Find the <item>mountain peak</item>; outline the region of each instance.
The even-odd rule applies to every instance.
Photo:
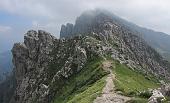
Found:
[[[75,22],[75,25],[71,24],[70,23],[66,25],[62,25],[60,33],[60,36],[61,38],[66,37],[64,38],[72,37],[74,35],[88,33],[100,28],[97,27],[107,22],[113,22],[113,19],[114,15],[109,12],[105,10],[99,9],[95,9],[97,10],[91,10],[83,12],[79,17],[78,16]]]

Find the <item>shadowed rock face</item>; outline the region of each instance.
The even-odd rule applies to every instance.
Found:
[[[24,100],[30,96],[29,92],[30,93],[31,93],[36,89],[32,89],[37,86],[38,87],[36,83],[37,83],[37,79],[42,75],[45,77],[40,79],[44,79],[46,78],[46,74],[41,72],[43,72],[47,67],[47,64],[50,59],[50,58],[48,55],[50,51],[51,51],[53,47],[53,43],[56,38],[44,31],[40,30],[38,32],[31,30],[32,31],[28,31],[26,35],[24,37],[24,43],[18,43],[14,44],[14,46],[12,50],[13,55],[13,59],[14,69],[17,85],[17,89],[16,89],[14,97],[11,103],[15,102],[19,103],[23,103]],[[30,94],[33,96],[37,95],[35,94]],[[30,100],[27,101],[30,102]]]
[[[53,45],[53,40],[54,42],[55,37],[52,36],[48,33],[44,31],[38,31],[38,32],[31,30],[32,31],[28,31],[26,35],[24,37],[24,43],[18,43],[14,44],[14,46],[12,50],[13,56],[14,69],[17,81],[17,83],[20,83],[27,72],[28,73],[30,71],[35,69],[37,65],[37,62],[41,64],[41,62],[46,62],[48,61],[48,57],[46,55],[50,52]]]
[[[135,33],[119,24],[113,20],[109,13],[98,12],[87,12],[79,17],[76,21],[75,25],[69,24],[65,26],[63,25],[61,29],[61,38],[66,37],[62,39],[57,39],[48,33],[41,30],[37,31],[29,30],[24,37],[24,43],[15,43],[12,50],[15,76],[17,84],[17,87],[11,103],[49,103],[53,100],[56,93],[62,86],[63,82],[75,74],[79,73],[83,68],[88,60],[97,56],[104,58],[109,54],[113,59],[117,60],[133,69],[137,69],[142,71],[145,73],[151,73],[158,77],[165,77],[167,80],[170,76],[168,70],[169,64],[165,61],[162,58],[156,51],[149,46],[147,44],[142,38],[138,37]],[[81,35],[83,36],[76,36]]]
[[[60,34],[64,35],[63,36],[63,37],[67,37],[68,35],[73,33],[73,24],[67,23],[66,27],[65,25],[60,26],[62,27],[61,28]]]

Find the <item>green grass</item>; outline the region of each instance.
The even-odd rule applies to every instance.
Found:
[[[113,65],[115,65],[115,67],[112,71],[116,73],[116,80],[114,81],[116,88],[118,91],[122,91],[124,95],[132,96],[136,95],[135,96],[140,92],[138,91],[144,91],[149,89],[147,88],[155,88],[159,87],[159,85],[156,81],[155,78],[151,78],[149,79],[141,73],[137,72],[133,70],[132,70],[125,65],[123,64],[118,63],[120,62],[114,61]]]
[[[145,98],[133,98],[126,103],[148,103],[148,100]]]
[[[165,103],[169,103],[170,101],[170,97],[169,96],[165,96],[165,101],[162,102]]]
[[[52,85],[52,88],[56,88],[55,99],[51,102],[54,103],[92,103],[95,98],[101,94],[102,90],[106,83],[105,81],[106,75],[109,73],[102,69],[102,63],[104,60],[100,58],[92,58],[92,60],[88,60],[88,61],[85,66],[80,72],[73,75],[69,78],[58,82],[57,83]],[[159,87],[158,81],[152,76],[146,76],[139,72],[140,71],[133,70],[129,68],[125,65],[121,64],[117,61],[113,61],[113,64],[115,68],[112,69],[116,76],[116,78],[114,82],[116,90],[118,91],[122,91],[123,95],[132,96],[133,96],[132,100],[131,100],[127,103],[147,103],[147,98],[145,97],[140,96],[139,93],[140,92],[148,90],[148,88],[155,88]],[[61,84],[61,85],[58,84],[62,83]]]
[[[101,94],[102,90],[105,85],[105,81],[106,83],[105,78],[106,77],[103,78],[99,80],[91,86],[87,88],[84,92],[77,94],[70,100],[66,103],[92,103],[95,98]]]
[[[53,103],[90,103],[101,93],[103,86],[104,88],[105,82],[104,78],[108,73],[103,70],[101,65],[103,60],[100,58],[95,58],[95,59],[88,61],[85,67],[85,68],[78,73],[74,75],[67,80],[65,80],[65,81],[61,87],[57,87],[58,88]],[[57,86],[57,82],[56,85],[54,85],[52,86]]]

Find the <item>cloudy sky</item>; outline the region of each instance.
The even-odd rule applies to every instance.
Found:
[[[83,11],[98,8],[102,8],[108,10],[121,17],[127,20],[137,24],[141,26],[153,29],[157,31],[161,31],[170,34],[170,1],[168,0],[0,0],[0,52],[7,50],[9,50],[12,46],[14,42],[17,42],[23,40],[23,36],[26,31],[30,29],[43,29],[50,32],[54,35],[58,37],[59,37],[59,33],[61,24],[65,24],[68,22],[74,23],[76,17],[80,15]]]

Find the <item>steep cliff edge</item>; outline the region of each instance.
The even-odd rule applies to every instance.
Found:
[[[39,81],[47,79],[46,78],[46,73],[43,71],[47,68],[48,62],[49,60],[50,62],[50,58],[48,55],[51,50],[52,52],[53,44],[53,43],[55,39],[55,37],[54,37],[48,33],[40,30],[38,32],[34,31],[30,30],[32,31],[28,31],[26,35],[24,37],[24,43],[18,43],[14,44],[14,46],[12,50],[13,55],[13,59],[14,69],[17,85],[16,91],[15,92],[14,101],[11,102],[17,101],[18,102],[23,102],[26,98],[27,100],[30,96],[32,97],[31,100],[28,100],[28,102],[32,100],[33,98],[41,94],[35,94],[37,88],[39,92],[42,88],[39,88]],[[44,76],[43,78],[41,77]]]
[[[12,49],[13,57],[14,69],[17,86],[11,103],[70,103],[78,103],[82,102],[87,103],[91,103],[96,97],[102,93],[102,89],[105,85],[105,77],[110,73],[102,68],[102,63],[106,60],[110,60],[115,63],[115,68],[117,68],[127,71],[132,74],[131,76],[127,75],[127,79],[132,80],[139,77],[137,76],[133,79],[133,75],[139,75],[140,79],[145,83],[143,84],[139,81],[132,82],[138,84],[141,91],[142,90],[153,87],[157,87],[159,82],[157,79],[161,80],[165,80],[170,78],[169,62],[166,61],[153,49],[141,38],[134,34],[134,32],[118,24],[109,16],[102,12],[97,12],[97,14],[92,13],[86,13],[78,18],[75,25],[69,24],[66,26],[62,26],[61,31],[61,36],[66,38],[57,39],[49,33],[41,30],[37,31],[31,30],[25,34],[23,43],[16,43]],[[152,79],[148,79],[152,74],[156,79],[156,81],[152,81]],[[118,74],[122,72],[116,69],[112,68],[114,72]],[[144,85],[145,88],[141,87],[140,85]],[[137,88],[132,88],[133,91]],[[129,92],[128,89],[125,93]],[[131,82],[129,80],[130,87]],[[119,80],[119,75],[117,77]]]
[[[37,102],[44,103],[51,102],[57,93],[65,83],[68,78],[72,76],[81,71],[88,60],[90,60],[94,58],[102,57],[104,53],[101,49],[104,44],[98,40],[94,38],[90,37],[76,37],[73,39],[57,39],[52,36],[48,33],[43,31],[38,31],[38,32],[31,30],[32,31],[28,31],[24,38],[24,43],[18,43],[14,44],[14,46],[12,50],[13,54],[13,62],[15,66],[14,69],[16,77],[17,85],[17,86],[13,100],[11,100],[12,103],[14,102],[21,103],[26,102],[24,103]],[[105,73],[101,75],[100,74],[97,80],[99,79],[99,77],[103,76]]]

